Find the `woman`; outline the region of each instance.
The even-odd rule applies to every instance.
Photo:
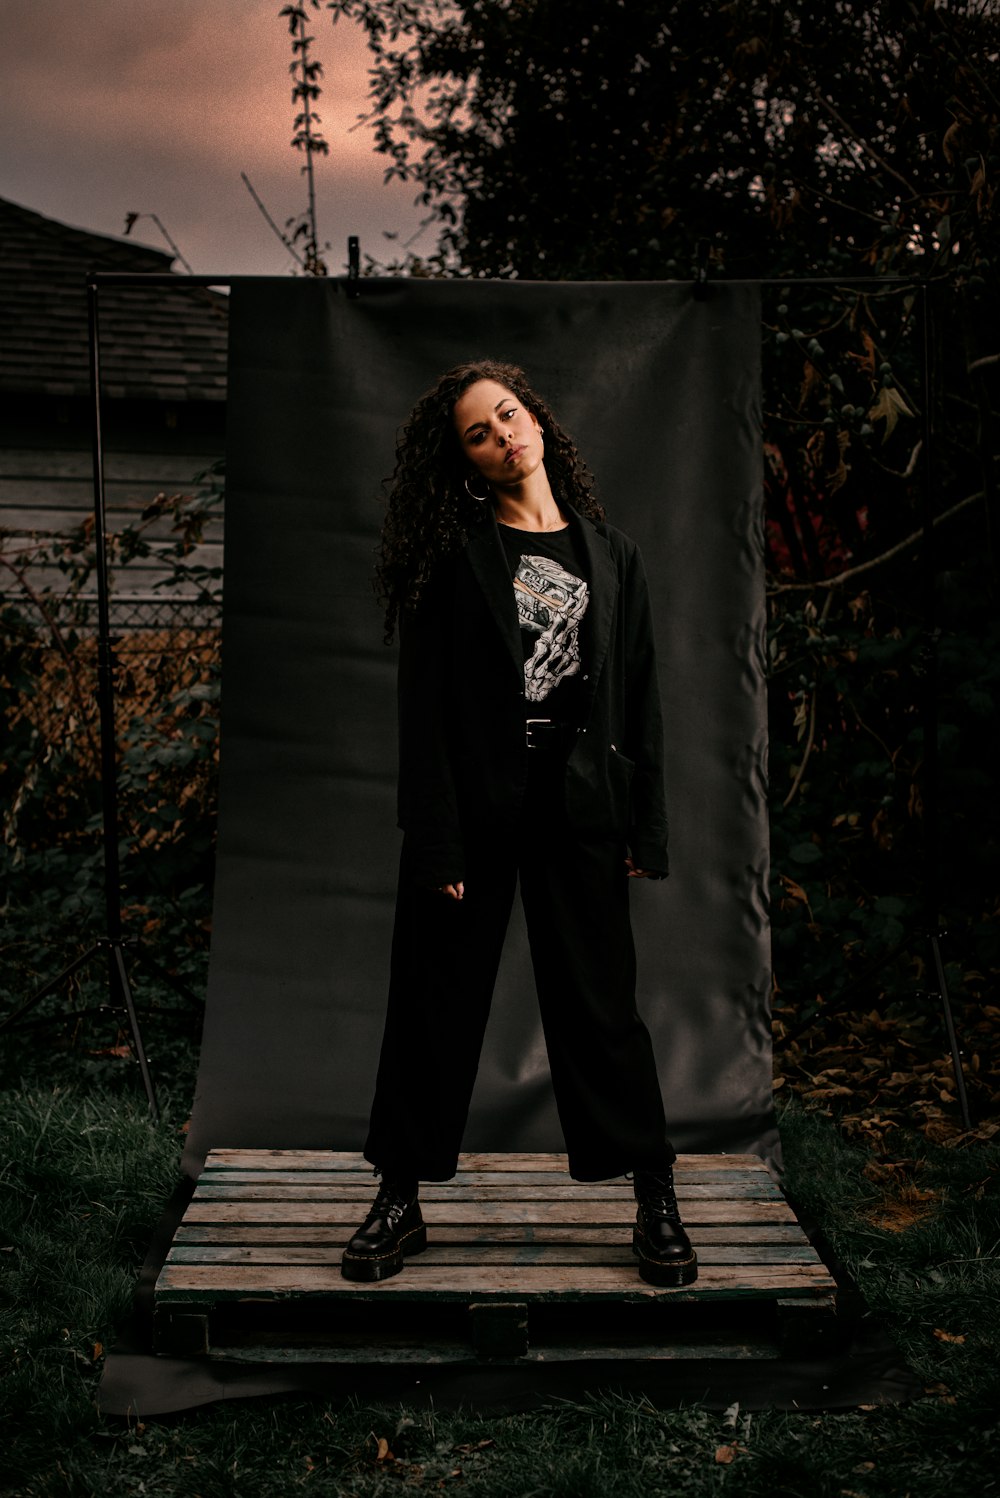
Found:
[[[404,832],[386,1025],[365,1154],[382,1180],[373,1208],[344,1251],[342,1273],[351,1280],[383,1280],[427,1244],[418,1199],[419,1179],[444,1180],[454,1175],[517,878],[520,886],[554,1091],[573,1178],[588,1182],[632,1173],[638,1206],[633,1241],[643,1279],[668,1286],[692,1282],[697,1262],[679,1218],[672,1178],[673,1160],[649,1035],[635,1008],[635,956],[628,911],[628,880],[667,876],[661,723],[648,595],[638,549],[607,523],[575,446],[518,368],[486,360],[447,372],[415,408],[399,440],[377,575],[386,610],[386,641],[399,629],[399,824]]]

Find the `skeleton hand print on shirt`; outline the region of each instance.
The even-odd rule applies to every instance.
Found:
[[[539,634],[531,656],[525,662],[525,688],[527,700],[534,703],[544,700],[561,680],[580,671],[579,624],[587,608],[589,592],[586,582],[567,571],[555,561],[542,556],[523,555],[514,578],[519,624],[522,629]]]

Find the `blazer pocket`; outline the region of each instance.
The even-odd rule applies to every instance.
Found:
[[[612,743],[610,747],[609,760],[612,765],[618,767],[611,772],[617,775],[624,773],[625,781],[630,783],[635,767],[635,761],[619,751],[616,745]]]
[[[636,763],[611,743],[607,760],[607,773],[612,833],[616,836],[626,838],[631,818],[631,784]]]

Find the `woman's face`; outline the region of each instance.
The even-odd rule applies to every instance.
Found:
[[[483,379],[469,387],[453,407],[453,421],[462,451],[471,469],[481,474],[490,486],[501,488],[520,483],[542,464],[544,453],[541,427],[535,416],[504,386],[491,379]]]

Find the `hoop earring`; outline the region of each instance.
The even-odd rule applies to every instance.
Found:
[[[488,489],[486,494],[482,495],[475,493],[471,486],[470,478],[466,477],[464,485],[467,492],[472,499],[480,503],[487,503],[492,497],[492,492]]]

